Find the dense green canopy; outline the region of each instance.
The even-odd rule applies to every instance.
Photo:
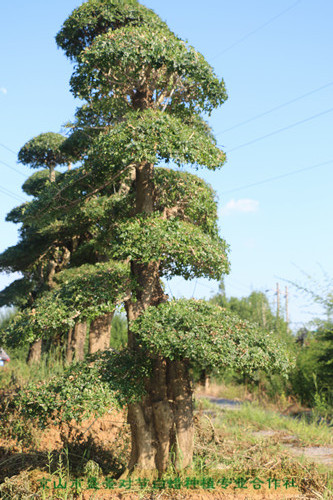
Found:
[[[78,268],[65,270],[56,274],[56,284],[52,290],[46,291],[34,301],[32,308],[23,310],[16,315],[7,327],[3,337],[7,344],[15,345],[29,342],[42,337],[51,337],[58,333],[66,334],[69,328],[74,326],[75,322],[79,321],[92,320],[101,315],[114,311],[116,304],[122,302],[129,293],[130,287],[129,268],[124,264],[110,261],[93,265],[86,264]]]
[[[268,332],[264,333],[257,325],[241,320],[235,315],[222,308],[203,301],[181,299],[168,302],[155,307],[150,307],[131,325],[131,329],[137,334],[140,344],[153,356],[162,356],[171,360],[177,359],[189,361],[193,365],[208,370],[218,370],[225,367],[229,367],[250,373],[254,370],[260,369],[272,372],[287,373],[290,366],[285,346],[277,341],[276,337]]]
[[[26,278],[21,278],[14,281],[0,292],[0,307],[7,306],[24,306],[29,300],[33,291],[34,283]]]
[[[87,47],[91,44],[96,36],[111,30],[115,30],[127,25],[140,26],[142,25],[167,27],[153,11],[139,4],[138,0],[88,0],[79,7],[75,9],[66,21],[56,37],[57,44],[64,50],[67,57],[74,59]]]
[[[18,154],[18,158],[21,163],[32,166],[31,168],[49,167],[57,165],[68,164],[70,160],[68,158],[61,150],[61,146],[65,139],[65,137],[60,134],[50,132],[48,133],[43,133],[28,141],[20,150]]]
[[[155,110],[147,110],[143,112],[137,112],[128,114],[126,121],[117,124],[106,134],[102,134],[94,142],[88,153],[88,157],[85,167],[98,175],[114,174],[124,170],[134,162],[138,164],[145,162],[156,164],[163,160],[167,162],[173,161],[178,167],[187,164],[198,166],[204,166],[213,170],[222,167],[225,161],[225,155],[215,144],[211,137],[203,130],[202,123],[198,120],[189,125],[180,118]]]
[[[61,151],[69,157],[73,158],[73,160],[78,161],[82,159],[85,153],[89,148],[95,134],[91,131],[88,132],[80,129],[76,129],[65,139],[61,145]]]
[[[224,102],[227,97],[223,80],[218,80],[211,67],[200,53],[164,28],[152,28],[148,26],[134,27],[128,26],[99,36],[79,57],[79,61],[71,81],[72,91],[77,97],[86,98],[91,98],[108,95],[112,96],[114,102],[126,102],[129,110],[131,106],[138,107],[138,97],[141,92],[145,92],[148,100],[145,104],[145,108],[167,109],[173,112],[178,112],[186,107],[195,110],[204,111],[209,113]]]
[[[68,367],[63,375],[53,377],[49,380],[34,384],[32,383],[21,389],[19,394],[15,401],[15,405],[18,411],[25,417],[34,419],[42,429],[50,422],[60,424],[65,421],[69,422],[73,420],[80,422],[92,414],[100,416],[105,412],[105,408],[115,407],[119,406],[114,393],[110,388],[108,383],[101,380],[101,376],[98,364],[89,364],[77,363]]]
[[[42,170],[36,172],[27,179],[22,186],[22,189],[26,194],[37,197],[45,190],[50,183],[49,178],[49,174],[46,170]],[[60,174],[59,172],[55,172],[55,180]],[[7,215],[7,220],[9,220],[8,217]]]
[[[214,279],[219,279],[222,274],[228,271],[229,265],[226,255],[226,243],[218,237],[213,238],[193,225],[174,218],[166,220],[156,216],[147,217],[143,216],[131,219],[123,224],[115,225],[113,239],[110,243],[110,251],[113,258],[128,259],[143,263],[154,262],[161,262],[161,274],[166,276],[181,275],[187,279],[195,277],[205,276]]]

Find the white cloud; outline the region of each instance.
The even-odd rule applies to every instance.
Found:
[[[235,213],[253,213],[258,211],[259,207],[259,201],[251,199],[243,199],[235,200],[233,199],[227,203],[222,209],[222,214],[223,216],[228,215]]]
[[[4,94],[7,94],[7,89],[3,87],[1,89],[0,87],[0,92]]]

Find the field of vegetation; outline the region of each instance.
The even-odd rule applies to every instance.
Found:
[[[236,374],[228,373],[221,379],[206,382],[207,388],[197,382],[195,394],[195,421],[194,454],[192,467],[179,474],[171,465],[161,479],[132,478],[123,476],[130,453],[130,433],[125,410],[118,410],[111,405],[104,415],[91,417],[78,423],[74,419],[63,422],[54,414],[40,427],[37,419],[13,403],[18,394],[29,384],[32,389],[63,374],[66,369],[56,349],[44,355],[38,367],[25,363],[26,350],[12,352],[12,361],[1,371],[0,386],[1,397],[0,480],[0,500],[57,499],[90,499],[127,498],[148,499],[171,498],[179,499],[252,498],[308,498],[331,499],[333,484],[333,433],[328,420],[329,416],[328,405],[305,407],[299,398],[279,392],[272,398],[267,377],[259,381],[236,382]],[[126,322],[121,316],[115,320],[111,340],[120,347],[126,331]],[[46,400],[39,402],[49,411],[49,404]],[[29,406],[30,400],[21,400],[21,404]]]
[[[264,294],[257,292],[241,299],[225,296],[222,281],[219,293],[211,299],[210,303],[235,313],[241,318],[268,330],[281,342],[285,344],[295,361],[288,375],[256,370],[251,373],[229,368],[210,373],[194,368],[191,373],[194,389],[194,444],[192,465],[179,472],[174,466],[172,456],[168,467],[160,477],[128,476],[126,471],[131,449],[131,433],[125,406],[121,407],[115,399],[110,377],[100,386],[99,356],[89,354],[89,326],[84,347],[85,361],[69,362],[66,358],[66,346],[55,342],[46,344],[38,362],[29,362],[29,346],[7,348],[11,361],[0,371],[0,500],[53,499],[161,499],[215,499],[222,498],[251,499],[331,499],[333,494],[332,372],[329,353],[332,345],[330,316],[331,306],[330,296],[318,292],[317,299],[324,305],[327,319],[312,321],[307,328],[292,334],[283,318],[278,317]],[[128,323],[123,313],[117,312],[113,317],[110,334],[110,352],[117,356],[126,349]],[[2,332],[16,315],[15,308],[3,314],[1,320]],[[133,372],[124,382],[131,385]],[[111,377],[115,369],[109,366]],[[127,389],[127,398],[133,395]]]

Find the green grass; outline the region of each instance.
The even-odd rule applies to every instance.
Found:
[[[325,423],[308,423],[305,418],[297,419],[291,417],[283,416],[275,412],[260,407],[254,404],[244,404],[237,410],[224,412],[223,418],[221,424],[227,428],[234,426],[245,428],[250,431],[269,430],[282,431],[297,437],[301,445],[306,446],[328,445],[333,445],[333,436],[332,429],[328,427]]]
[[[228,399],[243,400],[249,395],[249,393],[244,385],[239,384],[235,384],[231,382],[229,383],[225,383],[222,381],[217,381],[216,382],[214,378],[210,383],[207,392],[211,395],[217,397]],[[203,390],[200,386],[197,386],[198,391]]]
[[[327,426],[324,422],[318,423],[310,422],[304,417],[298,419],[282,415],[275,411],[260,407],[257,403],[243,403],[238,409],[230,411],[225,410],[209,400],[205,398],[200,398],[196,403],[197,408],[208,409],[218,413],[219,417],[214,425],[224,428],[233,434],[239,432],[241,428],[243,433],[245,429],[248,432],[254,432],[264,430],[281,431],[297,437],[301,445],[306,446],[333,446],[333,435],[332,428]]]
[[[238,410],[224,411],[207,401],[203,401],[202,408],[216,410],[212,415],[199,412],[196,416],[195,449],[193,469],[180,474],[181,480],[187,477],[220,479],[224,477],[231,480],[238,477],[245,477],[249,479],[260,478],[265,481],[269,478],[297,478],[296,483],[302,493],[315,491],[321,500],[328,500],[331,496],[333,479],[324,466],[318,466],[288,455],[279,439],[280,433],[297,435],[303,442],[313,445],[315,441],[319,444],[329,445],[331,439],[321,426],[294,421],[290,418],[282,417],[274,412],[265,410],[254,405],[244,405]],[[73,465],[73,455],[63,450],[61,454],[49,455],[44,464],[36,465],[28,476],[25,470],[21,472],[21,482],[15,474],[3,489],[8,495],[8,499],[20,490],[24,500],[29,498],[27,486],[30,480],[31,491],[35,488],[38,480],[43,477],[58,481],[59,476],[70,481],[79,475],[85,482],[90,473],[99,476],[95,469],[99,461],[98,455],[93,454],[87,458],[84,471],[78,472]],[[41,500],[54,499],[70,500],[74,498],[72,491],[68,487],[60,492],[40,492]],[[277,432],[279,436],[260,439],[252,435],[254,431],[271,429]],[[153,491],[147,487],[147,491],[131,490],[134,496],[149,498]],[[171,466],[164,479],[174,478],[177,474]],[[167,493],[161,492],[161,499]]]
[[[201,399],[197,403],[198,412],[197,416],[198,422],[195,443],[194,467],[198,474],[215,477],[222,477],[231,478],[243,475],[250,478],[258,477],[266,480],[270,477],[282,478],[293,477],[297,479],[296,483],[304,493],[314,491],[318,493],[318,498],[327,499],[332,498],[333,482],[332,470],[326,465],[311,463],[311,460],[293,456],[283,442],[288,436],[293,436],[297,447],[322,445],[331,446],[333,442],[332,430],[323,424],[308,423],[304,420],[299,421],[291,418],[282,416],[276,412],[262,408],[255,404],[244,404],[236,410],[224,410],[207,400]],[[254,436],[255,432],[272,430],[272,435],[260,436]],[[203,410],[211,411],[203,414]]]
[[[207,399],[199,399],[196,406],[199,410],[196,417],[195,450],[193,468],[190,474],[186,471],[181,476],[222,478],[234,478],[242,475],[251,478],[260,477],[264,479],[271,477],[281,478],[295,477],[303,493],[315,491],[320,499],[327,500],[332,497],[333,481],[332,473],[324,466],[312,464],[301,458],[291,456],[283,444],[283,437],[294,436],[298,446],[333,446],[332,430],[324,424],[316,424],[283,416],[276,411],[261,407],[257,403],[243,404],[236,410],[224,410]],[[63,452],[54,456],[54,464],[50,463],[52,456],[42,464],[36,464],[29,473],[22,471],[18,476],[14,474],[2,489],[8,496],[3,498],[15,498],[14,494],[21,491],[19,498],[28,499],[29,481],[32,488],[41,476],[53,479],[62,476],[71,480],[79,474],[88,478],[89,470],[79,472],[73,462],[74,456],[71,449],[70,458]],[[40,365],[31,367],[27,366],[23,356],[18,356],[16,360],[12,358],[10,365],[0,373],[0,388],[8,388],[12,385],[18,386],[48,378],[63,371],[63,364],[54,356],[44,357]],[[7,422],[11,430],[11,436],[21,441],[32,439],[34,429],[29,430],[27,424],[13,416],[12,420]],[[67,488],[54,495],[48,491],[48,496],[40,491],[41,499],[48,498],[69,500],[74,498],[71,490]],[[241,389],[232,387],[227,394],[223,388],[223,397],[233,399],[237,397],[241,399]],[[92,454],[84,460],[79,457],[80,464],[88,461],[99,462],[100,449],[97,453],[92,449]],[[272,430],[275,435],[264,437],[256,437],[254,432]],[[172,466],[166,476],[171,478],[177,475]],[[138,491],[136,493],[143,498],[146,492]],[[204,413],[203,410],[211,410],[211,413]],[[122,440],[119,436],[117,447]],[[82,452],[81,447],[77,456]]]
[[[42,380],[46,380],[55,375],[63,373],[65,365],[56,351],[56,350],[43,356],[39,364],[29,366],[22,355],[16,356],[11,355],[11,360],[6,367],[0,370],[0,389],[6,389],[15,386],[22,386],[30,382],[37,382]]]

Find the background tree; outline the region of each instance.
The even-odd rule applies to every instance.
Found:
[[[90,210],[96,211],[96,203],[84,210],[80,207],[68,214],[61,209],[61,199],[44,217],[46,208],[49,208],[48,188],[53,194],[49,172],[43,170],[34,174],[23,184],[23,190],[34,197],[33,202],[28,202],[14,209],[8,215],[6,219],[21,224],[19,243],[5,251],[0,257],[1,269],[7,271],[20,271],[25,277],[16,281],[0,293],[0,305],[18,306],[23,310],[32,306],[35,301],[44,291],[51,290],[56,284],[54,278],[57,273],[68,266],[70,259],[77,250],[90,239],[96,230],[93,225],[98,223],[98,216],[92,221]],[[35,167],[45,165],[54,168],[56,161],[62,163],[79,160],[89,142],[89,135],[76,130],[67,139],[59,134],[42,134],[29,142],[20,150],[19,157],[23,163],[29,162]],[[62,344],[67,340],[66,360],[71,363],[72,358],[83,359],[85,342],[88,325],[85,319],[83,322],[77,321],[65,333],[63,329],[53,329],[53,333],[34,330],[34,335],[23,329],[18,329],[22,336],[6,337],[9,345],[19,342],[24,344],[29,336],[30,347],[28,357],[29,362],[39,362],[42,350],[42,338],[46,339],[45,346],[55,342]],[[91,319],[90,324],[89,353],[95,352],[99,349],[109,347],[110,343],[112,312],[108,312],[99,318]],[[64,174],[53,171],[52,186],[56,178],[58,182],[57,191],[71,179],[78,180],[76,172]],[[65,201],[70,202],[72,196],[78,196],[88,189],[88,184],[76,181],[74,193],[67,189]],[[89,250],[88,255],[79,257],[79,264],[103,259],[96,249],[93,256]],[[66,225],[66,233],[62,229],[62,225]]]
[[[0,257],[0,262],[3,270],[19,271],[23,274],[23,278],[15,281],[1,293],[0,304],[10,306],[31,307],[35,298],[45,289],[52,288],[54,274],[65,265],[68,258],[68,251],[52,243],[49,238],[41,235],[42,227],[38,220],[38,211],[27,221],[24,214],[30,203],[25,203],[8,214],[6,219],[21,225],[20,232],[21,240],[19,244],[5,251]],[[20,162],[33,168],[44,168],[44,170],[38,171],[25,181],[22,189],[28,194],[36,197],[46,189],[49,183],[55,182],[56,176],[55,166],[69,164],[71,160],[70,156],[61,151],[61,147],[66,139],[60,134],[50,132],[41,134],[27,142],[18,153],[18,158]],[[30,345],[27,359],[29,363],[39,362],[42,351],[42,338],[36,338]]]
[[[211,303],[222,306],[239,315],[242,319],[257,323],[262,328],[272,331],[285,340],[292,339],[288,331],[288,326],[282,317],[277,317],[271,306],[268,297],[262,292],[258,291],[254,291],[247,297],[238,298],[236,297],[226,297],[224,286],[220,286],[219,293],[214,296],[210,299]]]
[[[226,308],[227,310],[236,314],[242,319],[258,325],[258,328],[269,331],[274,336],[277,341],[283,341],[291,355],[296,356],[296,349],[295,338],[289,330],[287,322],[281,317],[277,317],[271,306],[267,296],[263,292],[253,291],[249,296],[240,298],[234,297],[226,297],[224,286],[222,286],[217,294],[210,299],[209,303],[220,305]],[[273,400],[283,394],[292,394],[293,390],[289,382],[285,377],[275,373],[265,373],[265,371],[254,371],[251,375],[233,370],[227,370],[221,375],[224,383],[229,383],[244,384],[247,391],[250,384],[250,389],[257,391],[260,398],[269,396]]]
[[[296,369],[292,379],[294,389],[300,396],[303,402],[307,404],[312,404],[323,403],[330,407],[332,414],[333,400],[333,322],[332,318],[333,308],[333,293],[332,278],[324,272],[324,280],[322,284],[304,272],[307,279],[307,284],[290,283],[310,298],[312,302],[321,306],[323,313],[322,317],[314,320],[308,325],[308,329],[301,329],[298,334],[298,339],[302,339],[298,344],[298,348]]]

